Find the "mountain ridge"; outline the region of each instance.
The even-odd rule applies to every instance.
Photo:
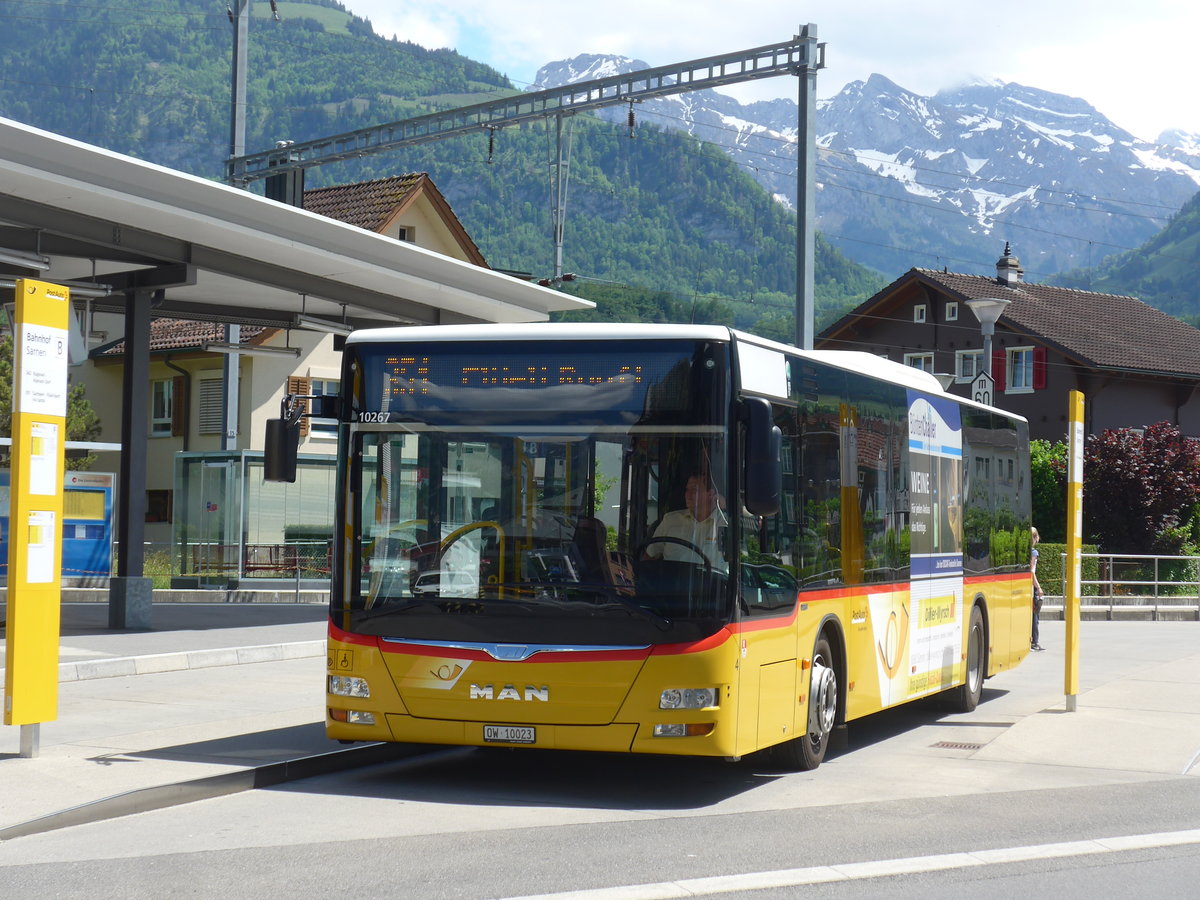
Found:
[[[718,314],[739,328],[791,334],[788,317],[795,304],[795,220],[721,153],[685,135],[643,128],[636,141],[591,116],[579,115],[567,122],[573,144],[564,269],[580,276],[571,289],[611,293],[610,315],[644,309],[689,321]],[[194,0],[160,0],[152,13],[112,0],[77,5],[9,0],[0,10],[0,53],[7,62],[0,81],[0,114],[43,129],[204,177],[220,178],[229,145],[229,69],[232,38],[223,7],[211,8]],[[279,2],[280,23],[258,3],[250,32],[245,146],[252,152],[285,140],[317,139],[518,92],[497,70],[448,50],[434,51],[375,35],[369,23],[332,0],[306,3]],[[554,275],[548,168],[553,131],[540,122],[336,162],[307,171],[307,187],[368,180],[406,172],[428,172],[491,265],[539,278]],[[868,296],[883,282],[820,240],[816,260],[817,315],[829,315]]]
[[[929,96],[918,94],[877,73],[817,102],[818,186],[817,225],[849,258],[887,274],[916,265],[947,265],[985,273],[1001,240],[1012,240],[1032,274],[1046,275],[1099,262],[1104,256],[1136,247],[1166,225],[1172,215],[1200,188],[1200,137],[1170,131],[1172,145],[1142,141],[1115,125],[1085,100],[997,79],[975,79]],[[795,193],[796,103],[788,98],[744,104],[718,91],[699,91],[638,104],[638,117],[667,129],[683,130],[722,147],[781,202],[790,203]],[[626,57],[584,54],[544,65],[535,78],[544,86],[571,83],[592,72],[623,73],[647,67],[644,62]],[[608,121],[619,121],[624,109],[601,111]]]

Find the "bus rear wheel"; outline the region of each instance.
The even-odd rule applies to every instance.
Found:
[[[986,670],[986,637],[981,609],[978,605],[974,605],[971,612],[967,640],[967,653],[965,679],[963,684],[956,688],[952,702],[955,710],[964,713],[973,711],[980,701]]]
[[[836,721],[839,697],[839,687],[830,644],[823,634],[816,643],[812,660],[806,733],[802,736],[778,746],[776,751],[779,762],[789,768],[808,771],[817,768],[824,759]]]

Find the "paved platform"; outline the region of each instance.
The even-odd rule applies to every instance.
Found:
[[[359,762],[426,751],[420,747],[365,745],[348,751],[325,738],[323,728],[325,607],[317,605],[177,604],[154,608],[152,631],[108,631],[105,605],[68,603],[63,609],[58,717],[40,726],[38,756],[20,757],[20,727],[0,727],[0,839],[270,784]],[[1020,667],[986,682],[984,703],[973,714],[951,716],[958,748],[932,750],[920,727],[876,744],[869,739],[870,720],[851,725],[849,754],[881,767],[879,788],[921,778],[937,779],[932,789],[955,793],[1200,775],[1200,622],[1084,622],[1077,711],[1066,713],[1063,692],[1063,622],[1043,622],[1042,641],[1050,650],[1031,654]],[[857,780],[860,801],[865,782]]]

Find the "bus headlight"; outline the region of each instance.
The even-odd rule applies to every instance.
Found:
[[[699,688],[697,689],[668,689],[663,691],[660,697],[660,709],[703,709],[717,706],[717,690],[713,688]]]
[[[713,733],[714,723],[705,723],[683,724],[672,723],[668,724],[657,724],[653,726],[653,736],[658,737],[680,737],[703,736]]]
[[[361,698],[370,698],[370,692],[367,680],[362,678],[350,676],[330,675],[328,680],[329,686],[329,693],[338,696]]]

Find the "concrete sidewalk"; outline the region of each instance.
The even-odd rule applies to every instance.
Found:
[[[245,662],[304,656],[323,656],[328,612],[325,604],[286,604],[176,603],[155,605],[152,616],[153,630],[109,630],[107,603],[64,603],[61,608],[60,682],[230,664],[229,652],[261,647],[256,659],[245,658]],[[0,641],[0,680],[8,643]],[[0,601],[0,623],[6,619],[6,605]],[[152,668],[151,660],[156,660],[158,668]]]
[[[365,745],[346,750],[325,738],[323,725],[326,609],[323,605],[175,604],[154,609],[155,631],[108,632],[106,607],[101,604],[64,605],[58,717],[40,727],[39,755],[21,759],[19,727],[0,727],[0,840],[303,777],[361,762],[429,751],[404,745]],[[1063,622],[1043,622],[1042,642],[1052,649],[1031,655],[1022,665],[987,682],[984,703],[971,715],[950,717],[964,745],[977,740],[978,747],[954,754],[971,768],[960,775],[983,790],[1005,789],[987,777],[1012,781],[1011,789],[1052,786],[1069,779],[1125,780],[1200,774],[1200,622],[1083,622],[1078,712],[1063,712]],[[932,713],[914,713],[914,724],[881,744],[858,741],[872,725],[852,723],[848,754],[888,768],[883,784],[939,769],[947,750],[932,750],[921,725]]]
[[[108,631],[106,603],[63,604],[57,718],[39,727],[39,754],[31,759],[20,758],[20,727],[0,727],[0,839],[22,833],[20,826],[48,816],[41,826],[52,827],[243,789],[288,775],[270,767],[338,752],[339,746],[324,737],[322,688],[327,609],[324,605],[173,604],[154,607],[152,631]]]

